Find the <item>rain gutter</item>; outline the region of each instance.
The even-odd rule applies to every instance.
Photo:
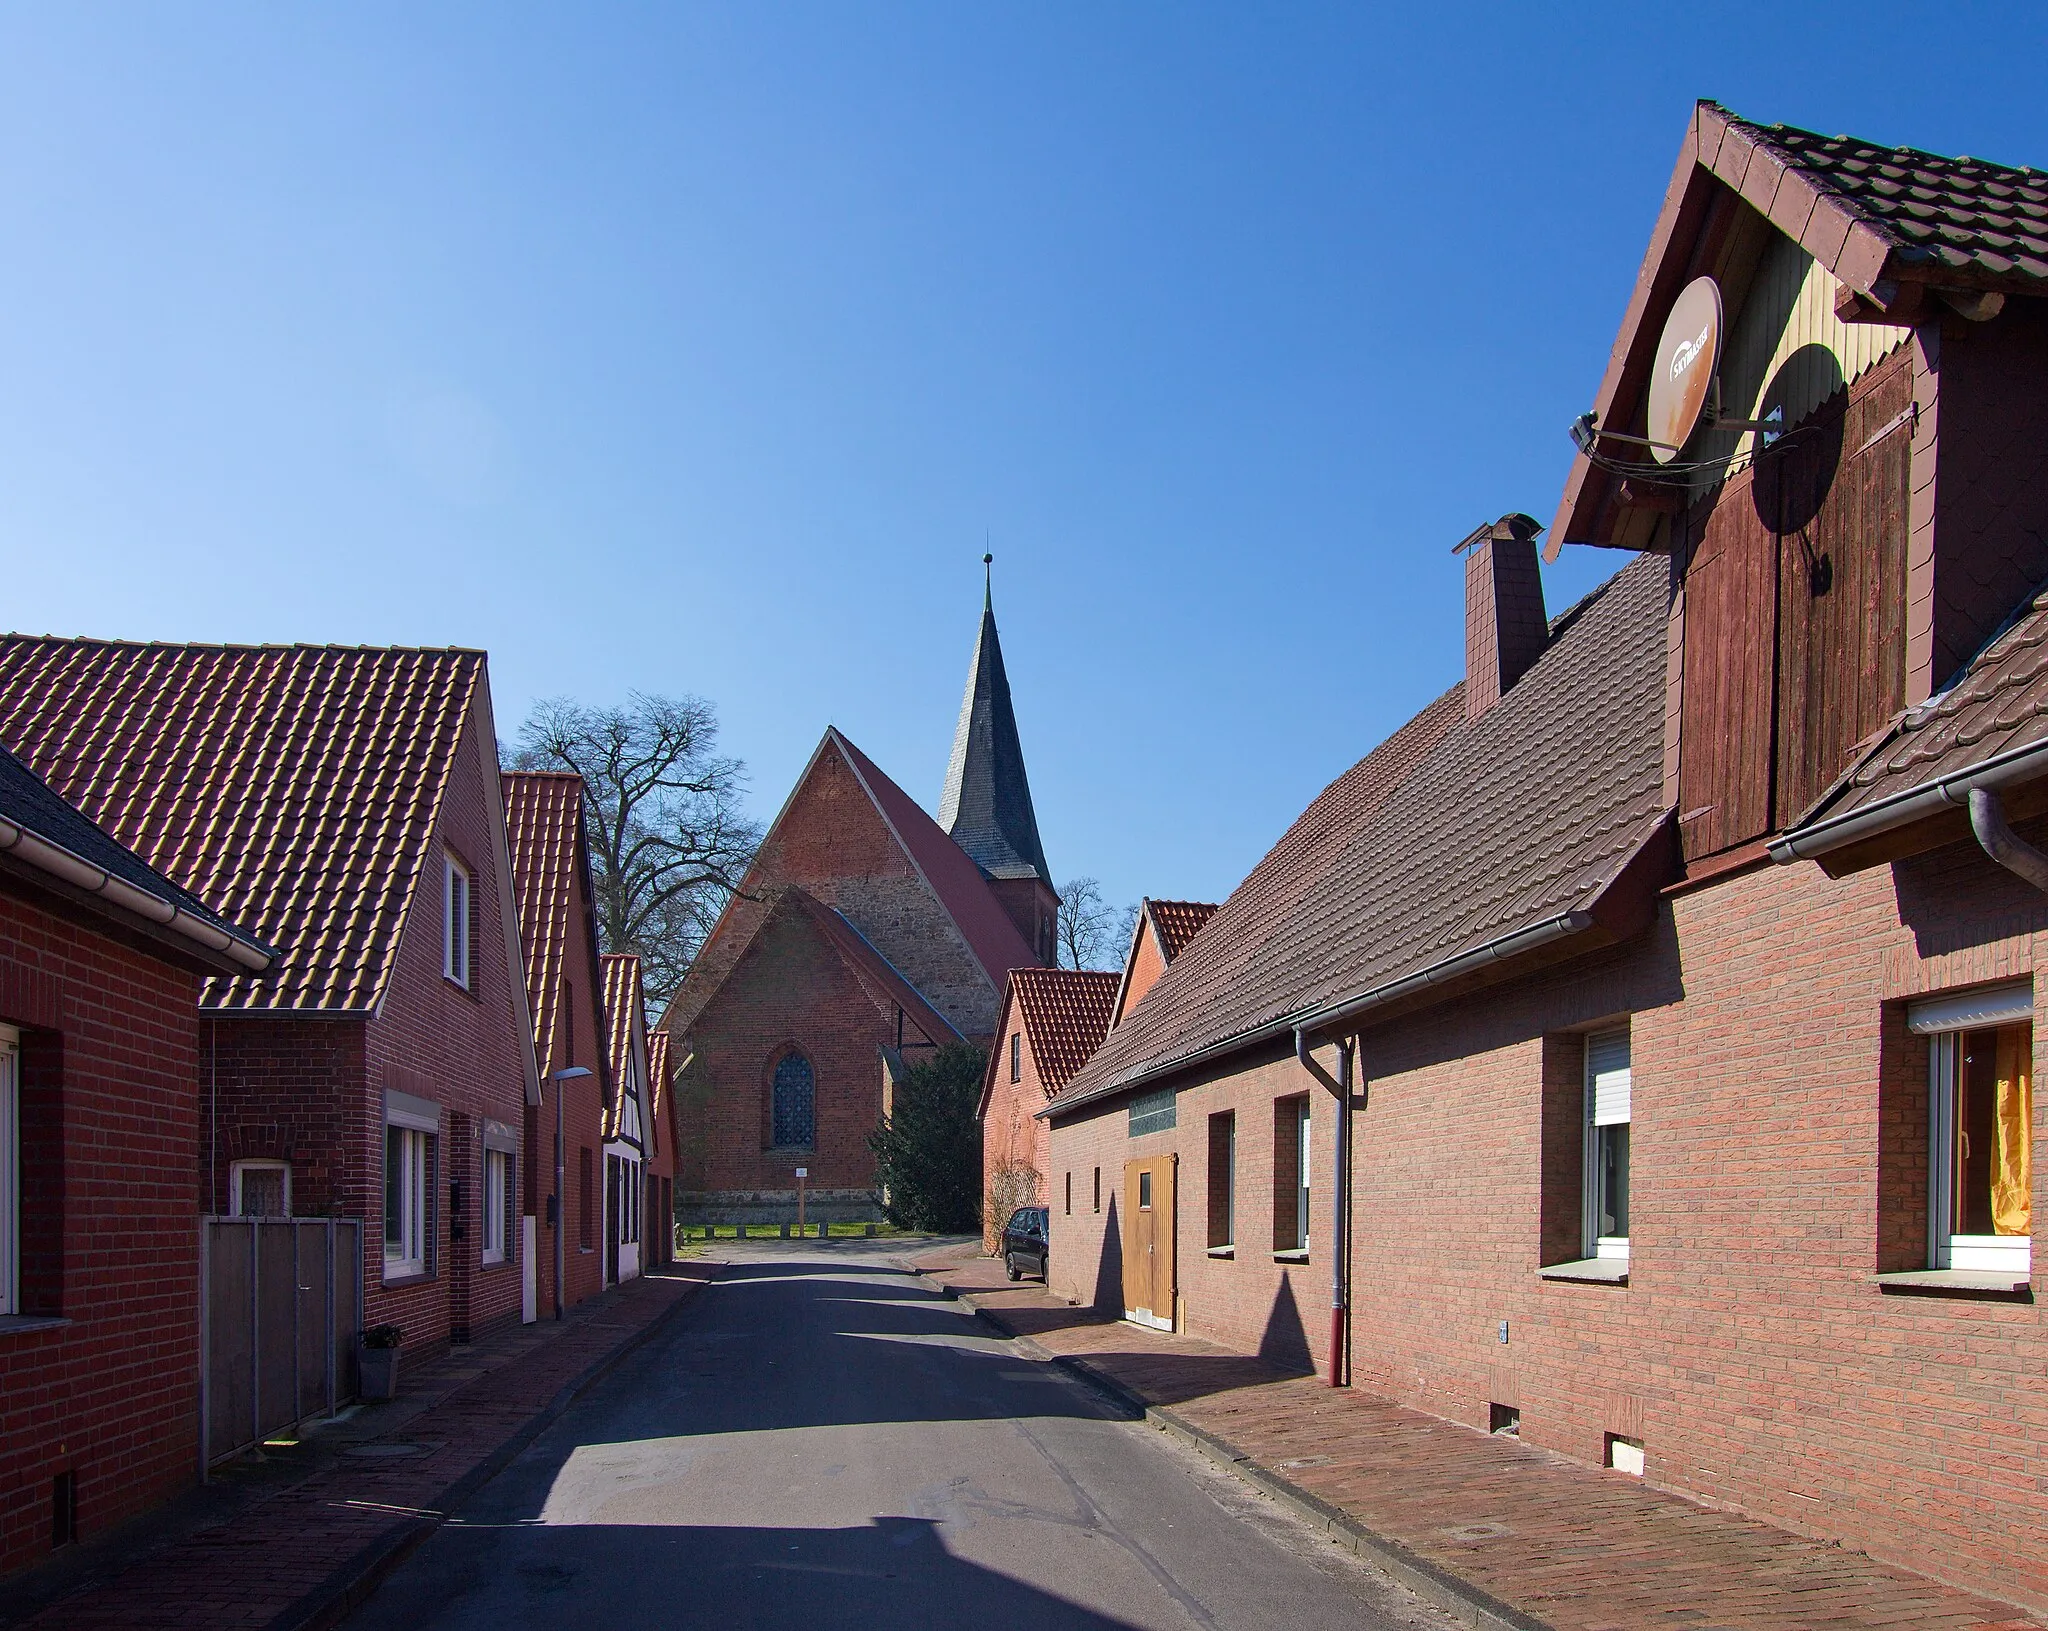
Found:
[[[1967,808],[1974,789],[1998,790],[2048,773],[2048,739],[2036,740],[1860,808],[1786,834],[1767,847],[1771,860],[1781,865],[1817,857],[1952,808]]]
[[[260,973],[271,967],[275,954],[230,933],[160,895],[138,887],[12,821],[0,817],[0,850],[33,868],[205,948],[216,957],[224,956],[251,972]]]

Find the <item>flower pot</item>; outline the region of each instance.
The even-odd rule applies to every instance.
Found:
[[[394,1397],[397,1389],[399,1348],[359,1348],[359,1364],[361,1380],[361,1397],[367,1400],[386,1400]]]

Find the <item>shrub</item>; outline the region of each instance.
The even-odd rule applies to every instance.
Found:
[[[893,1111],[869,1138],[888,1220],[902,1228],[943,1233],[967,1233],[976,1230],[981,1212],[981,1138],[975,1115],[986,1059],[984,1051],[969,1044],[952,1044],[910,1067],[894,1095]]]

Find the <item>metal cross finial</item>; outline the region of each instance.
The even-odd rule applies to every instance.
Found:
[[[985,567],[985,606],[992,606],[992,553],[985,553],[982,559]]]

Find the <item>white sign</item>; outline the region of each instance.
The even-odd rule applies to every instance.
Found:
[[[808,1169],[804,1167],[800,1167],[796,1169],[796,1177],[800,1179],[806,1179],[808,1175]]]

